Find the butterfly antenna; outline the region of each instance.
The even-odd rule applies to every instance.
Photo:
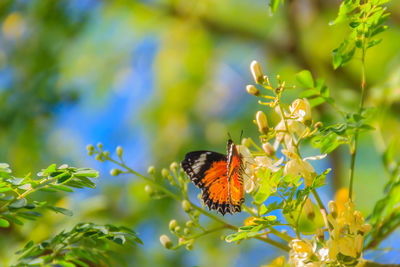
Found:
[[[232,139],[232,138],[229,132],[228,131],[228,136],[231,141]]]

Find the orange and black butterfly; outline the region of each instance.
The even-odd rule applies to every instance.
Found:
[[[223,215],[227,213],[233,214],[241,211],[241,206],[244,201],[244,197],[243,174],[244,170],[242,158],[232,140],[228,140],[227,147],[227,155],[209,151],[195,151],[186,154],[184,159],[181,164],[182,168],[191,179],[196,186],[202,189],[202,199],[205,205],[211,210],[216,210]]]

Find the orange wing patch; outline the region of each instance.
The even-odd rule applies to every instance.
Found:
[[[202,189],[203,193],[202,198],[205,204],[210,209],[215,209],[223,215],[228,212],[230,213],[229,196],[229,185],[227,175],[227,161],[215,161],[212,165],[205,173],[205,178],[204,176],[203,183],[204,187]]]
[[[241,212],[241,206],[244,201],[244,195],[243,174],[244,170],[243,164],[241,156],[238,152],[235,146],[232,141],[229,151],[228,149],[228,169],[229,191],[229,202],[231,206],[231,212]],[[229,141],[228,144],[229,146]]]

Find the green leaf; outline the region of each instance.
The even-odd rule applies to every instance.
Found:
[[[74,192],[72,191],[74,190],[69,187],[62,185],[56,185],[50,184],[49,186],[52,188],[67,192]]]
[[[312,108],[322,104],[326,101],[325,100],[323,97],[315,97],[317,98],[309,99],[310,106],[312,107]]]
[[[306,90],[301,92],[299,96],[301,98],[309,98],[316,95],[319,95],[320,92],[318,90],[314,89],[308,89]]]
[[[99,176],[99,172],[93,169],[87,168],[79,168],[75,173],[74,171],[74,176],[80,176],[93,178],[97,178]]]
[[[310,71],[306,70],[304,70],[296,74],[296,78],[300,85],[306,88],[314,88],[314,81]]]
[[[392,171],[397,165],[396,161],[395,160],[395,155],[397,151],[398,143],[397,139],[393,138],[395,139],[392,139],[384,152],[382,158],[382,160],[387,171]]]
[[[254,197],[254,201],[258,204],[261,204],[270,196],[271,192],[271,187],[269,181],[269,180],[271,176],[271,171],[268,169],[264,170],[266,171],[259,170],[260,183],[260,187]]]
[[[9,191],[14,190],[10,187],[1,187],[0,189],[0,193]]]
[[[58,213],[61,213],[67,216],[73,216],[73,215],[72,211],[64,208],[53,206],[47,206],[47,208],[52,210]]]
[[[270,0],[270,7],[272,12],[275,13],[277,10],[279,6],[280,2],[280,0]]]
[[[9,208],[14,209],[19,209],[25,207],[27,204],[27,200],[24,198],[17,200],[13,202],[9,205],[8,206]]]
[[[0,227],[5,228],[9,227],[10,224],[7,220],[0,218]]]

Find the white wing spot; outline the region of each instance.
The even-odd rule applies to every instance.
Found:
[[[207,158],[207,154],[211,152],[209,152],[201,154],[199,158],[196,160],[195,161],[192,167],[194,173],[197,174],[200,172],[202,166],[206,160]]]

